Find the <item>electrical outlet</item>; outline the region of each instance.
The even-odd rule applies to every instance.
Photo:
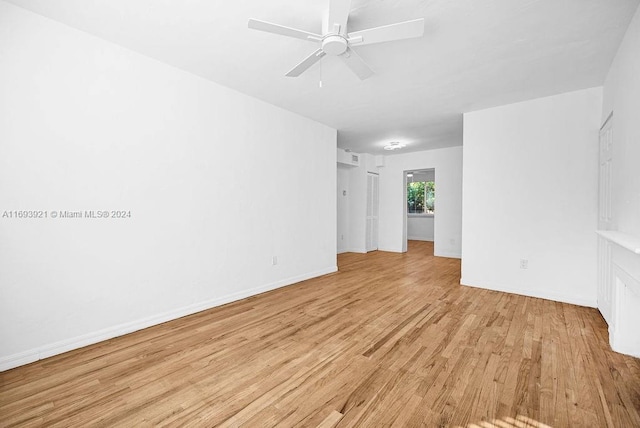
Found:
[[[273,256],[272,259],[272,265],[274,266],[278,264],[278,260],[277,256]]]
[[[520,269],[528,269],[528,260],[526,259],[521,259],[520,262]]]
[[[341,233],[341,240],[345,239],[344,238],[344,237]]]

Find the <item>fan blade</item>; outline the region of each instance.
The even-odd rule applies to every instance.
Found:
[[[424,18],[368,29],[347,34],[350,42],[348,43],[358,45],[358,46],[404,39],[420,37],[424,35]]]
[[[330,0],[327,23],[328,27],[326,30],[329,32],[335,32],[335,26],[338,25],[340,34],[346,34],[346,28],[349,14],[351,6],[351,0]]]
[[[353,50],[349,48],[345,53],[340,56],[350,69],[362,80],[364,80],[373,75],[374,73],[369,67]]]
[[[322,49],[318,49],[306,58],[287,73],[286,72],[286,76],[291,77],[297,77],[326,55]]]
[[[281,35],[305,40],[318,41],[322,39],[321,35],[316,34],[271,23],[254,19],[249,19],[248,23],[248,27],[252,29],[258,30]]]

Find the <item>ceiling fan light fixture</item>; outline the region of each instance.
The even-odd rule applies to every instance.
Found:
[[[413,38],[422,37],[424,33],[424,18],[416,19],[353,32],[348,32],[347,26],[352,0],[329,0],[329,8],[323,20],[323,27],[322,34],[315,33],[255,19],[249,19],[248,28],[322,44],[319,48],[284,75],[291,77],[297,77],[327,55],[339,57],[362,81],[374,75],[373,70],[352,50],[352,46],[356,46],[389,42]]]
[[[405,146],[406,148],[406,144],[399,142],[391,142],[384,146],[384,150],[388,150],[390,151],[404,148]]]
[[[325,53],[330,55],[337,56],[342,54],[346,52],[348,47],[348,43],[346,39],[340,35],[329,35],[322,40],[322,49]]]

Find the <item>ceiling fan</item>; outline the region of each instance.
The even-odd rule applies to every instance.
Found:
[[[285,76],[292,77],[297,77],[326,55],[339,56],[360,79],[364,80],[374,74],[367,64],[357,55],[351,47],[419,37],[424,34],[424,22],[423,18],[348,33],[347,24],[351,4],[351,0],[330,0],[329,9],[323,18],[322,35],[254,19],[249,19],[248,28],[305,40],[322,44],[319,48],[288,72]]]

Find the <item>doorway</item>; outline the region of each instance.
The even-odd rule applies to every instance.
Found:
[[[405,252],[413,247],[430,248],[432,254],[435,237],[436,212],[436,176],[434,168],[426,168],[424,169],[408,170],[404,172],[403,188],[404,200],[404,229],[403,244]],[[409,245],[409,241],[415,242],[415,245]]]

